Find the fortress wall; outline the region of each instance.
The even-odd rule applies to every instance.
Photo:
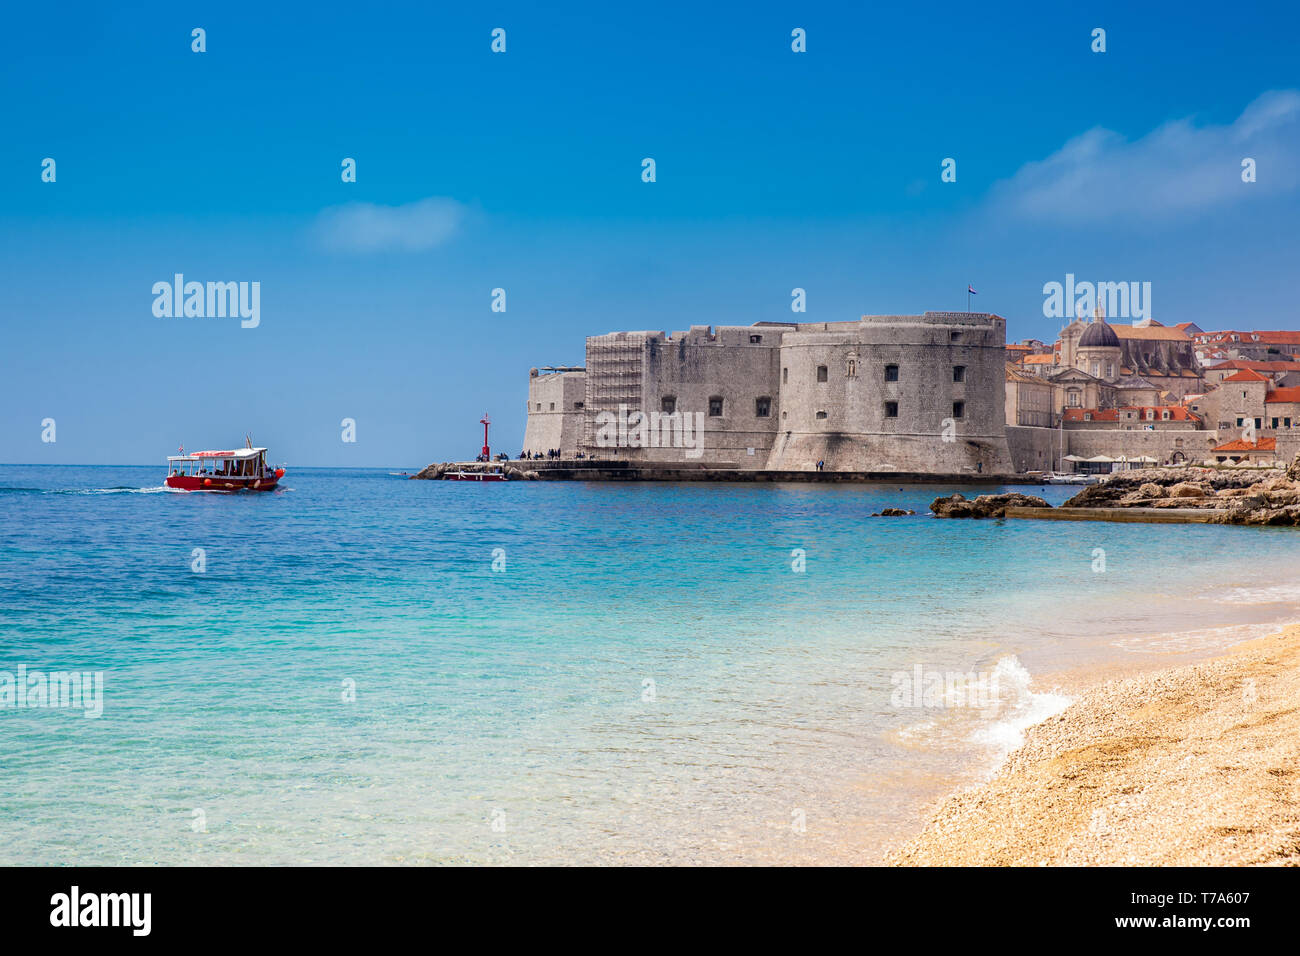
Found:
[[[530,375],[525,436],[520,450],[543,453],[550,449],[559,449],[568,456],[579,450],[583,429],[583,407],[586,396],[585,372],[561,372],[537,374]],[[513,455],[517,450],[503,448]]]
[[[1066,453],[1088,458],[1099,455],[1136,457],[1146,455],[1165,463],[1176,451],[1181,451],[1189,461],[1200,461],[1210,457],[1210,448],[1236,437],[1236,433],[1221,438],[1219,431],[1193,430],[1138,430],[1128,431],[1109,429],[1065,429]]]
[[[1062,440],[1057,430],[1043,427],[1017,426],[1007,426],[1006,431],[1013,469],[1017,474],[1029,471],[1055,471],[1058,467],[1058,457]]]
[[[775,469],[802,469],[824,460],[826,470],[963,472],[1006,473],[1012,469],[1005,431],[1005,323],[998,317],[982,313],[928,313],[918,316],[864,316],[860,323],[819,326],[810,324],[784,334],[781,355],[781,435],[766,467]],[[897,381],[890,381],[885,367],[898,366]],[[963,382],[954,381],[954,366],[964,368]],[[953,402],[964,402],[961,417],[955,418]],[[897,403],[897,415],[890,416],[886,403]],[[818,367],[826,367],[826,381],[819,381]]]
[[[776,434],[780,409],[779,380],[780,331],[749,327],[721,327],[711,334],[707,326],[647,341],[643,398],[646,410],[661,411],[668,397],[678,413],[703,416],[703,454],[686,460],[745,468],[763,468]],[[648,461],[682,461],[684,451],[674,448],[644,449],[638,457]],[[711,415],[711,398],[722,398],[721,415]],[[767,398],[767,415],[759,415],[758,401]]]

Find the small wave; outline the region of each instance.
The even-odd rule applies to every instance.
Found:
[[[992,756],[994,768],[1012,751],[1022,745],[1028,728],[1059,713],[1072,702],[1072,698],[1058,691],[1036,691],[1031,689],[1032,679],[1030,673],[1013,654],[998,660],[991,670],[952,675],[934,674],[935,678],[946,677],[945,686],[928,706],[936,707],[925,718],[897,731],[894,739],[904,746],[945,749],[966,749],[973,745]]]
[[[1143,635],[1119,639],[1114,642],[1114,646],[1126,651],[1137,653],[1150,652],[1198,652],[1224,650],[1236,644],[1268,636],[1299,622],[1291,618],[1273,621]]]
[[[1236,587],[1213,597],[1217,604],[1246,604],[1250,605],[1276,603],[1300,603],[1300,583],[1294,582],[1262,587]]]
[[[1032,678],[1029,671],[1012,655],[1000,659],[993,669],[989,691],[996,703],[996,718],[992,724],[980,728],[972,734],[973,742],[992,749],[999,763],[1008,755],[1024,743],[1025,733],[1029,728],[1061,712],[1072,703],[1073,698],[1058,691],[1034,691],[1030,689]]]

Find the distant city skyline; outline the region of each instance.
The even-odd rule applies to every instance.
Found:
[[[1293,49],[1300,13],[1279,3],[1218,11],[1101,4],[1083,11],[1027,8],[1008,26],[964,5],[845,11],[760,3],[729,12],[669,3],[630,11],[500,5],[485,13],[413,6],[325,10],[319,18],[245,3],[212,8],[83,9],[54,20],[41,8],[15,8],[0,43],[8,116],[0,166],[0,237],[5,283],[0,315],[0,459],[12,463],[159,464],[175,449],[240,445],[246,432],[289,464],[410,468],[478,453],[483,412],[491,413],[494,452],[521,450],[529,367],[583,364],[584,337],[625,329],[669,330],[770,321],[850,321],[861,315],[967,309],[1006,317],[1008,339],[1054,339],[1067,318],[1048,313],[1047,283],[1137,283],[1152,320],[1215,329],[1300,328],[1293,282],[1300,251],[1300,83]],[[163,315],[156,286],[202,282],[202,310],[221,317]],[[791,313],[792,290],[805,290],[806,312]],[[167,301],[185,311],[186,290],[170,288]],[[46,419],[56,422],[57,442],[41,441]],[[791,49],[794,29],[805,31],[806,53]],[[505,30],[505,53],[491,51],[496,28]]]

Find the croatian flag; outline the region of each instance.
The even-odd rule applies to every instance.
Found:
[[[979,294],[973,288],[972,286],[968,284],[968,293],[971,294]]]

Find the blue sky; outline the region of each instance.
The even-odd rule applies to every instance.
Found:
[[[1048,5],[651,4],[646,6],[497,4],[447,11],[425,4],[315,5],[221,4],[14,6],[0,32],[5,134],[0,155],[0,409],[0,461],[153,464],[177,448],[236,444],[247,430],[288,464],[415,466],[477,452],[479,416],[492,413],[496,450],[519,451],[529,367],[581,362],[587,334],[789,319],[791,288],[807,289],[808,321],[852,319],[861,314],[964,308],[967,281],[979,291],[974,307],[1006,316],[1011,337],[1054,337],[1060,322],[1043,316],[1043,283],[1065,279],[1151,281],[1154,318],[1213,327],[1298,328],[1300,84],[1295,5],[1078,4]],[[189,280],[261,282],[260,326],[246,330],[234,319],[156,318],[151,287],[179,272]],[[1258,181],[1241,183],[1239,162],[1256,158]],[[357,159],[357,183],[340,181],[342,158]],[[940,182],[943,158],[957,160],[957,182]],[[807,53],[791,52],[793,28],[807,30]],[[207,52],[191,52],[192,28],[205,28]],[[642,158],[655,158],[657,182],[641,182]],[[491,291],[506,289],[507,312],[491,312]],[[341,441],[341,419],[355,419],[357,442]],[[490,52],[495,27],[506,29],[506,53]],[[41,182],[43,158],[56,159],[56,182]],[[1106,53],[1090,51],[1095,27],[1106,29]],[[41,442],[44,418],[57,421],[57,442]]]

